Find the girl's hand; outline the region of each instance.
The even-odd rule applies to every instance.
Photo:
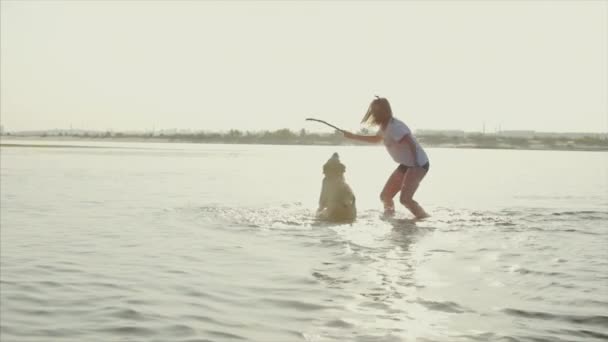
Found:
[[[356,138],[355,137],[355,135],[353,133],[346,131],[343,132],[345,138],[352,139]]]

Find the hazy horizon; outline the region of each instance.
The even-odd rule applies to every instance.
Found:
[[[475,1],[389,2],[261,2],[130,1],[126,2],[20,1],[0,1],[0,121],[6,131],[57,129],[111,130],[116,131],[178,129],[221,131],[232,129],[251,131],[282,129],[320,131],[331,130],[303,120],[309,116],[321,118],[348,129],[359,130],[359,121],[374,94],[389,97],[395,114],[415,130],[426,129],[477,131],[528,130],[543,132],[607,132],[608,124],[608,1],[583,1],[479,2]]]
[[[154,127],[151,129],[143,128],[137,129],[137,128],[125,130],[119,129],[83,129],[78,127],[64,128],[60,127],[56,128],[27,129],[23,130],[8,130],[3,126],[3,132],[13,134],[43,132],[56,132],[54,131],[65,132],[73,131],[76,133],[82,132],[111,133],[131,133],[138,134],[161,133],[172,134],[169,132],[175,132],[176,134],[197,133],[201,132],[208,133],[228,133],[234,130],[243,133],[249,133],[260,134],[266,132],[274,132],[286,129],[294,133],[298,133],[303,129],[308,133],[315,134],[319,133],[332,134],[335,130],[324,125],[308,124],[312,127],[303,127],[294,129],[285,127],[273,129],[241,129],[237,128],[217,129],[179,128]],[[562,134],[571,135],[581,134],[604,135],[608,134],[608,131],[549,131],[505,129],[499,130],[492,130],[486,129],[485,132],[481,130],[437,129],[420,128],[416,128],[415,131],[420,132],[455,132],[496,134],[500,133],[519,132],[527,132],[531,131],[540,134]],[[362,126],[358,128],[353,128],[353,132],[361,131],[362,129],[366,129],[372,133],[376,130],[372,127]]]

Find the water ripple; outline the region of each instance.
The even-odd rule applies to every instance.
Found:
[[[608,326],[608,316],[600,315],[577,315],[555,314],[547,312],[540,312],[525,310],[508,308],[502,310],[504,313],[515,316],[534,319],[563,321],[563,322],[597,326],[602,327]]]

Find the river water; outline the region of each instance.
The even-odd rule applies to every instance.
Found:
[[[400,207],[394,219],[382,219],[379,191],[395,166],[381,146],[272,146],[141,143],[43,142],[46,147],[1,147],[0,274],[0,341],[549,341],[604,341],[608,339],[608,153],[456,149],[427,149],[432,166],[415,197],[433,217],[413,223],[408,212]],[[321,165],[336,151],[347,168],[346,176],[357,197],[359,217],[353,225],[330,225],[313,220],[321,184]]]

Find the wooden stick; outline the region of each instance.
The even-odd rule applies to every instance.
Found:
[[[346,131],[329,123],[325,121],[313,118],[306,118],[307,121],[314,121],[322,123],[335,129],[343,133],[346,133]]]

